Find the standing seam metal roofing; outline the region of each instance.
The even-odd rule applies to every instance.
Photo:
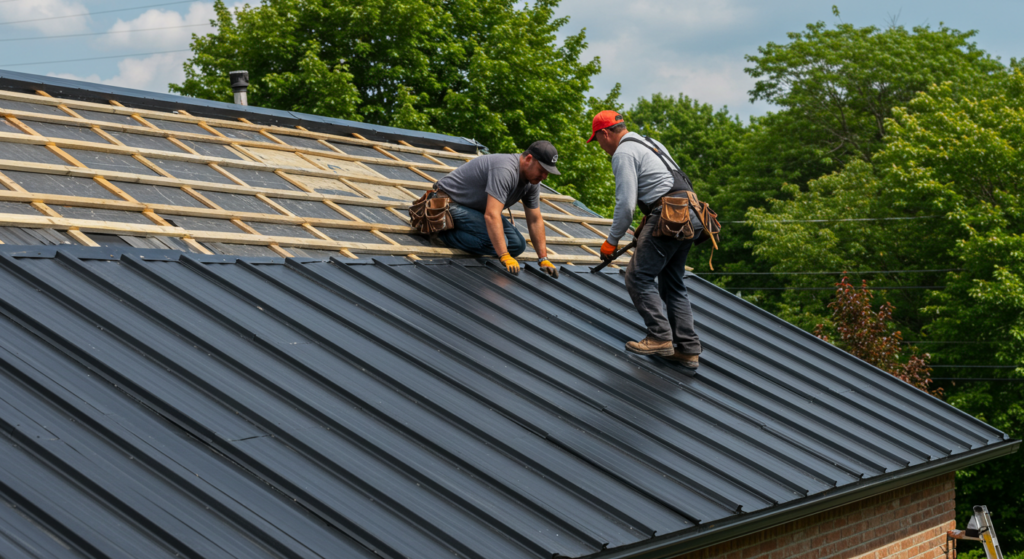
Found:
[[[666,557],[813,512],[1016,450],[1020,442],[692,276],[687,284],[705,351],[697,374],[665,361],[625,354],[622,343],[643,333],[618,274],[594,274],[567,266],[555,281],[530,266],[516,278],[487,261],[408,261],[395,257],[359,261],[196,256],[167,251],[3,246],[0,257],[0,457],[0,557],[583,557]]]

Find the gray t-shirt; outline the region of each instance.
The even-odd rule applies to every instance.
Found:
[[[539,208],[539,185],[531,184],[519,174],[519,155],[509,154],[494,154],[480,156],[463,165],[437,182],[436,186],[447,194],[456,203],[481,212],[485,212],[488,194],[504,203],[504,208],[508,208],[521,200],[526,208]]]

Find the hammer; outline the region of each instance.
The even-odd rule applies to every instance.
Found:
[[[606,266],[624,254],[629,250],[635,248],[638,242],[635,237],[629,244],[613,253],[610,259],[604,260],[598,265],[590,269],[591,273],[596,273],[603,269]]]

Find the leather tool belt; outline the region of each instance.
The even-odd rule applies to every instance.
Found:
[[[451,198],[441,190],[433,190],[426,193],[410,206],[409,211],[411,226],[417,229],[421,234],[428,235],[434,234],[454,228],[454,222],[449,209]]]

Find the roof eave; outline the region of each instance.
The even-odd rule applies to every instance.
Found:
[[[834,490],[749,514],[736,516],[717,522],[711,522],[637,543],[588,556],[593,559],[667,559],[774,527],[861,500],[940,475],[969,467],[976,464],[1016,452],[1021,444],[1021,440],[1005,440],[960,454],[892,472]]]

